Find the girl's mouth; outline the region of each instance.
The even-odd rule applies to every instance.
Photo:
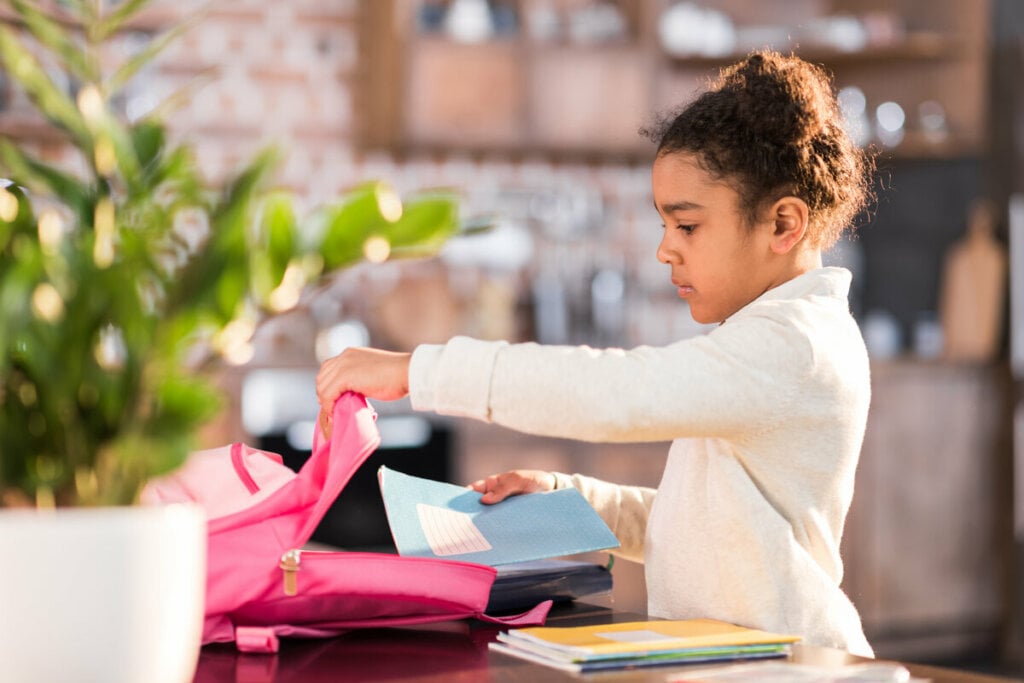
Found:
[[[686,298],[694,292],[694,288],[689,285],[683,284],[673,281],[673,283],[677,288],[678,295],[682,298]]]

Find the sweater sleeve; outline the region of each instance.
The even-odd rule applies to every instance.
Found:
[[[664,347],[643,346],[628,350],[481,341],[458,336],[444,345],[419,346],[413,353],[409,375],[410,401],[415,409],[480,419],[527,433],[597,442],[667,441],[682,437],[728,436],[761,428],[784,410],[795,394],[793,379],[808,356],[805,343],[768,319],[723,326],[708,335],[689,339]]]
[[[504,342],[485,342],[457,336],[445,345],[420,345],[414,350],[410,363],[408,380],[411,405],[416,410],[429,410],[442,414],[473,418],[490,421],[490,401],[491,378],[496,357],[499,351],[508,344]]]
[[[644,547],[647,521],[655,495],[655,489],[644,487],[619,485],[578,474],[565,474],[555,472],[558,488],[574,487],[579,490],[584,497],[598,513],[618,539],[620,547],[611,552],[615,555],[633,561],[642,563],[644,559]]]

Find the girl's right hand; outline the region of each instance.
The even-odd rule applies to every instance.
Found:
[[[369,348],[349,347],[340,354],[323,362],[316,378],[316,391],[322,411],[329,416],[333,413],[334,403],[341,394],[347,391],[359,393],[369,398],[392,402],[408,394],[408,374],[411,357],[410,353],[399,353]]]
[[[493,475],[475,482],[470,486],[473,490],[482,493],[481,502],[485,504],[492,504],[497,503],[510,496],[521,494],[554,490],[556,482],[555,475],[550,472],[539,470],[513,470],[501,474]]]

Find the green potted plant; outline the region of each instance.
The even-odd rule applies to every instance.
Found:
[[[101,47],[119,34],[147,4],[145,0],[126,0],[107,12],[94,0],[72,0],[56,5],[10,0],[0,20],[0,66],[80,156],[84,173],[73,173],[36,159],[17,139],[0,138],[0,463],[0,556],[19,559],[0,566],[0,659],[12,680],[190,681],[198,652],[204,571],[205,529],[201,513],[186,509],[148,509],[135,503],[146,481],[177,468],[195,445],[196,431],[221,408],[219,392],[201,369],[221,360],[243,362],[259,320],[294,306],[305,287],[366,257],[376,260],[434,252],[457,228],[457,204],[451,193],[425,193],[402,201],[384,182],[368,182],[300,221],[289,195],[269,189],[277,152],[263,151],[218,188],[205,182],[188,144],[171,144],[158,114],[129,122],[111,103],[128,82],[180,29],[171,29],[138,55],[114,66],[102,62]],[[58,86],[39,59],[44,52],[78,88],[74,96]]]

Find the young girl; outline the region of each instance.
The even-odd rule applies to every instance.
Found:
[[[828,80],[821,70],[796,58],[762,51],[723,71],[716,84],[655,133],[658,149],[652,171],[653,198],[665,227],[656,255],[697,322],[721,324],[708,334],[659,348],[607,349],[485,342],[458,336],[444,345],[422,345],[410,354],[351,348],[324,363],[317,380],[319,402],[326,409],[346,389],[387,401],[409,394],[414,409],[477,418],[529,433],[593,441],[673,441],[658,490],[614,484],[583,476],[523,470],[496,475],[472,485],[491,504],[515,494],[576,486],[622,542],[618,554],[645,563],[650,615],[676,619],[705,617],[803,637],[806,643],[871,655],[856,609],[841,590],[840,543],[868,412],[870,389],[868,356],[848,305],[849,271],[822,267],[821,251],[834,243],[866,202],[870,163],[847,136]]]

